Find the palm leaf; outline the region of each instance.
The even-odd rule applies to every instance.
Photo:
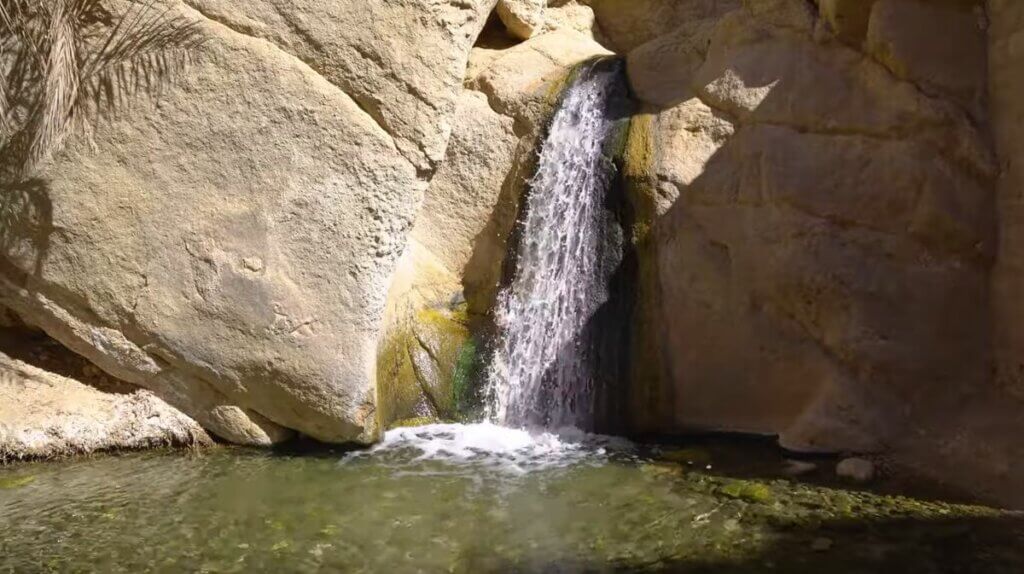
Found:
[[[78,117],[88,117],[88,112],[113,110],[129,96],[140,91],[154,91],[176,75],[189,61],[190,51],[203,42],[199,25],[180,16],[157,0],[135,0],[118,16],[113,15],[105,9],[101,0],[0,0],[0,157],[1,162],[24,177],[62,145]]]
[[[27,165],[35,165],[44,159],[63,142],[73,118],[80,85],[76,22],[74,18],[74,0],[53,0],[48,39],[48,51],[42,97],[33,116],[32,139],[28,152]]]
[[[125,96],[142,89],[155,89],[174,76],[188,63],[190,54],[204,41],[198,24],[176,15],[168,8],[161,9],[154,0],[135,5],[120,16],[104,41],[90,50],[83,62],[82,98],[99,102],[104,95],[114,105]]]

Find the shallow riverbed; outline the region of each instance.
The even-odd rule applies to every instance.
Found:
[[[200,453],[155,453],[99,457],[63,463],[21,465],[0,470],[0,572],[604,572],[661,570],[674,572],[981,573],[1024,573],[1024,524],[1019,517],[984,508],[931,503],[803,484],[771,476],[778,460],[712,444],[663,452],[599,437],[535,435],[484,425],[446,425],[392,432],[383,446],[364,453],[287,454],[226,448]]]

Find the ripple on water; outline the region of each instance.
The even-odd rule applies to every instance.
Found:
[[[991,511],[892,499],[777,480],[738,481],[705,473],[704,468],[643,459],[648,447],[580,433],[534,433],[485,425],[437,425],[390,432],[380,446],[340,460],[334,456],[298,456],[259,450],[225,448],[193,454],[151,453],[0,469],[0,538],[0,573],[73,572],[135,573],[142,572],[389,572],[465,572],[470,573],[672,571],[756,574],[766,572],[860,574],[865,572],[1019,574],[1024,563],[1024,524]],[[717,473],[727,452],[710,449]]]

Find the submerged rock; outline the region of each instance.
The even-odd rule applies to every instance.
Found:
[[[868,460],[860,458],[850,458],[840,461],[836,468],[836,472],[837,476],[855,481],[861,483],[871,482],[874,478],[876,473],[874,463]]]
[[[721,487],[719,492],[724,495],[731,498],[741,499],[748,502],[757,503],[770,503],[773,499],[773,495],[771,490],[768,485],[751,481],[740,481],[736,480],[728,483]]]
[[[788,476],[797,477],[803,476],[814,472],[819,468],[816,464],[808,462],[796,460],[787,460],[783,473]]]

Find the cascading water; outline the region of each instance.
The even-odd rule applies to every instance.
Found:
[[[515,275],[499,296],[495,315],[498,337],[487,382],[489,418],[495,423],[513,426],[527,426],[592,428],[595,397],[595,347],[588,332],[597,312],[610,298],[609,280],[622,260],[622,231],[607,208],[615,168],[610,147],[618,128],[617,105],[625,93],[621,62],[606,60],[586,65],[565,94],[544,142],[520,227]]]

